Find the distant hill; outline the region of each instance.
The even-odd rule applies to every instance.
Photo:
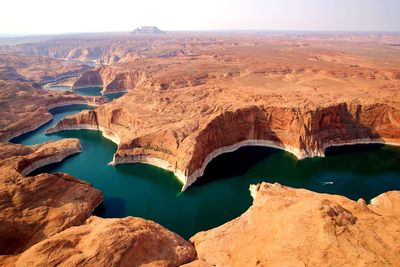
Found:
[[[158,28],[154,26],[141,26],[143,27],[136,28],[133,32],[133,33],[140,34],[162,34],[166,33],[162,31]]]

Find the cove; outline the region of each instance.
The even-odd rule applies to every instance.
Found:
[[[88,108],[84,106],[74,106],[59,108],[52,110],[54,117],[53,121],[37,130],[14,139],[13,142],[29,145],[46,141],[72,137],[80,139],[84,152],[68,158],[62,162],[50,165],[37,170],[32,175],[44,172],[65,172],[89,182],[104,193],[104,201],[94,214],[103,217],[118,217],[135,216],[153,220],[187,239],[199,231],[209,229],[220,225],[241,215],[251,204],[252,200],[248,189],[250,184],[262,182],[278,182],[284,185],[300,188],[304,188],[319,192],[343,195],[356,200],[361,197],[367,200],[389,190],[400,190],[400,149],[396,147],[368,145],[329,149],[327,158],[318,158],[299,160],[289,153],[280,150],[258,147],[244,147],[234,152],[221,155],[213,160],[207,167],[204,176],[186,191],[181,193],[181,185],[172,173],[146,164],[132,164],[108,166],[117,147],[114,143],[102,137],[100,132],[87,130],[62,132],[44,136],[44,132],[61,118]]]
[[[90,87],[80,88],[72,90],[71,87],[65,86],[48,86],[50,87],[45,87],[46,90],[54,90],[69,91],[77,93],[80,95],[85,96],[103,96],[101,93],[102,88],[100,87]],[[112,93],[104,95],[104,96],[108,102],[120,97],[125,93],[123,92],[119,92],[115,93]]]

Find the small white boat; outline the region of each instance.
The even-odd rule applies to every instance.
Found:
[[[331,181],[330,181],[328,182],[321,182],[322,185],[331,185],[335,183]]]

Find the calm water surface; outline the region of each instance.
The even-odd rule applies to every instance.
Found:
[[[356,146],[330,150],[326,158],[309,159],[298,161],[289,153],[273,149],[253,147],[243,148],[235,152],[219,156],[209,164],[202,179],[184,193],[180,192],[181,186],[172,173],[149,165],[141,164],[130,164],[114,166],[108,166],[117,147],[114,143],[102,137],[100,133],[95,131],[68,131],[44,136],[45,130],[67,115],[73,114],[88,107],[82,106],[53,109],[55,120],[35,131],[13,140],[15,142],[29,145],[51,140],[73,137],[81,140],[83,152],[68,158],[61,163],[53,164],[37,170],[34,174],[42,172],[66,172],[89,182],[104,193],[104,203],[96,210],[96,214],[103,217],[123,217],[131,215],[153,220],[161,224],[187,238],[199,231],[208,229],[222,224],[240,215],[250,206],[252,201],[248,189],[250,184],[262,182],[275,182],[294,187],[305,188],[320,192],[344,195],[355,200],[362,197],[368,200],[387,190],[400,190],[400,149],[387,146]]]
[[[49,90],[54,90],[71,91],[79,94],[83,96],[102,96],[101,92],[102,88],[100,87],[93,87],[81,88],[72,90],[71,87],[63,86],[50,86],[52,87],[47,87],[44,89]],[[124,94],[124,92],[118,92],[120,93],[116,93],[108,94],[104,96],[107,100],[108,101],[118,98]]]

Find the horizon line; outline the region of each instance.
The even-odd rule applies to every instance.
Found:
[[[221,32],[264,32],[301,33],[301,32],[306,33],[400,33],[400,29],[398,30],[307,30],[273,29],[215,29],[193,30],[165,30],[159,29],[166,33],[196,33],[212,32],[216,33]],[[134,30],[116,30],[114,31],[88,31],[76,32],[72,31],[70,32],[48,33],[0,33],[0,38],[16,38],[38,36],[50,36],[63,35],[86,34],[94,34],[127,33],[132,33]],[[152,35],[157,35],[156,33]]]

